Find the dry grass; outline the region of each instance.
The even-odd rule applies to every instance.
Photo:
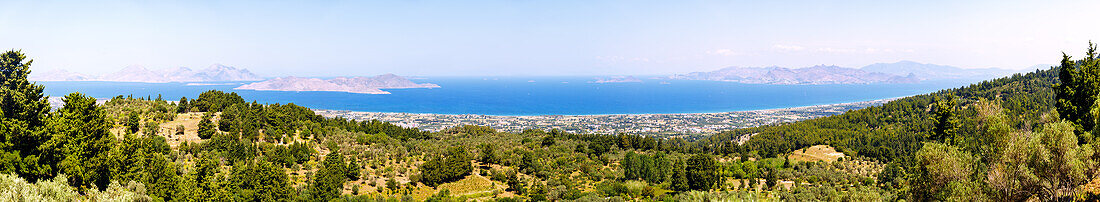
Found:
[[[832,147],[828,145],[816,145],[807,148],[796,150],[789,155],[788,158],[793,161],[817,161],[834,162],[838,159],[845,156],[845,154],[838,152]]]
[[[173,147],[177,146],[182,142],[189,142],[196,143],[202,140],[197,136],[198,124],[202,119],[203,113],[195,112],[187,113],[177,114],[174,120],[160,124],[159,134],[165,137],[168,143]],[[176,127],[183,124],[185,131],[183,135],[176,135]],[[214,120],[216,120],[216,117],[221,113],[216,113]]]
[[[440,190],[447,189],[452,196],[475,198],[492,197],[494,190],[500,190],[503,194],[504,188],[500,183],[495,183],[486,177],[478,175],[469,175],[464,179],[454,182],[442,184],[436,188],[420,185],[411,194],[415,200],[424,200],[440,191]]]

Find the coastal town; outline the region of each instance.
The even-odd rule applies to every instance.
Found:
[[[897,98],[870,101],[791,108],[747,111],[711,113],[666,114],[579,115],[502,116],[486,115],[459,115],[347,111],[341,110],[314,110],[319,114],[326,117],[341,117],[357,120],[378,120],[429,131],[438,131],[457,126],[466,125],[489,126],[499,131],[512,132],[521,132],[528,129],[539,129],[543,130],[558,129],[575,133],[617,134],[621,133],[653,136],[657,137],[703,135],[714,134],[726,130],[792,122],[840,114],[847,111],[880,105]]]

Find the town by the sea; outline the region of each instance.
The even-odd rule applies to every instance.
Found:
[[[234,90],[244,83],[163,83],[95,82],[43,82],[53,104],[59,106],[62,102],[60,98],[69,92],[80,92],[105,100],[118,95],[153,98],[159,97],[173,102],[186,95],[190,99],[204,91],[213,90],[236,92],[247,100],[256,100],[266,103],[292,103],[315,109],[318,114],[328,117],[341,117],[358,120],[379,120],[430,131],[438,131],[461,125],[484,125],[501,131],[518,132],[528,129],[560,129],[570,132],[612,134],[623,133],[664,136],[688,136],[713,134],[726,130],[797,121],[838,114],[848,111],[878,105],[894,98],[925,93],[962,86],[969,81],[925,81],[913,84],[764,85],[713,81],[643,79],[639,82],[600,83],[591,77],[444,77],[414,79],[418,83],[436,83],[442,88],[422,89],[385,89],[393,94],[361,94],[338,92],[303,92]]]

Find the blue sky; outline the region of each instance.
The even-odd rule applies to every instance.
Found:
[[[1063,50],[1073,55],[1082,55],[1088,40],[1100,40],[1099,11],[1100,1],[668,1],[426,1],[111,1],[90,3],[83,1],[0,1],[0,49],[21,49],[35,60],[36,70],[60,69],[95,74],[115,71],[131,64],[156,69],[183,66],[202,68],[214,63],[246,68],[264,76],[319,76],[396,74],[435,76],[498,75],[648,75],[706,71],[729,66],[771,66],[800,67],[822,64],[858,67],[874,63],[907,60],[972,68],[992,67],[1015,68],[1057,63]]]

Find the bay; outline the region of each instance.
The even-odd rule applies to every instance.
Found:
[[[393,94],[360,94],[337,92],[298,92],[233,90],[244,83],[141,83],[119,82],[37,82],[46,86],[45,93],[53,97],[61,97],[71,92],[79,92],[98,98],[108,98],[120,95],[162,97],[167,100],[178,100],[182,95],[194,100],[200,92],[210,90],[236,92],[247,100],[256,100],[262,103],[292,103],[316,109],[380,112],[504,115],[571,115],[705,113],[770,109],[865,101],[914,95],[962,86],[973,81],[952,80],[946,81],[925,81],[914,84],[846,84],[824,85],[784,85],[746,84],[712,81],[645,79],[641,82],[627,83],[592,83],[594,77],[432,77],[412,80],[418,83],[434,83],[443,87],[432,89],[383,89]]]

